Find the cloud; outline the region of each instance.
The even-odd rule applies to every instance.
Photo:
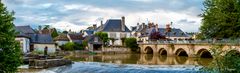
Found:
[[[87,1],[81,0],[70,0],[66,1],[50,0],[47,1],[43,0],[5,0],[2,2],[8,6],[8,10],[14,10],[16,14],[15,13],[16,20],[13,22],[17,25],[45,25],[47,24],[52,26],[63,30],[67,30],[71,29],[74,31],[78,31],[89,26],[92,26],[92,24],[96,24],[100,25],[100,20],[106,21],[108,19],[120,19],[122,15],[126,17],[126,23],[128,27],[133,26],[137,24],[137,22],[143,22],[147,23],[149,21],[156,23],[160,25],[160,27],[165,27],[165,24],[172,22],[175,22],[173,27],[182,29],[190,32],[194,31],[198,31],[201,22],[201,18],[196,16],[201,13],[202,4],[203,0],[183,0],[185,1],[179,0],[91,0]],[[68,29],[61,26],[68,24]],[[192,28],[185,28],[190,27]],[[79,27],[77,28],[74,27]]]

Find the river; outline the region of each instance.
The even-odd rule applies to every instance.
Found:
[[[178,57],[170,57],[157,55],[145,54],[99,54],[95,55],[81,54],[72,54],[64,57],[73,61],[74,61],[74,64],[70,65],[45,69],[21,69],[20,72],[30,72],[49,73],[160,73],[158,72],[165,73],[194,73],[198,72],[201,67],[203,66],[207,66],[212,60],[211,58],[198,58]],[[28,67],[24,66],[22,66],[26,68]]]

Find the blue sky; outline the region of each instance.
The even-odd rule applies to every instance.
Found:
[[[186,32],[197,32],[201,24],[201,17],[198,17],[199,14],[202,13],[203,4],[203,0],[1,0],[7,6],[8,10],[12,10],[15,11],[15,16],[16,20],[14,22],[16,26],[29,25],[33,26],[42,25],[50,25],[53,27],[64,30],[68,30],[70,29],[74,31],[79,31],[88,27],[93,25],[91,24],[96,24],[100,25],[100,20],[106,21],[108,19],[120,19],[124,15],[126,19],[126,24],[128,27],[135,26],[138,22],[143,23],[141,22],[147,23],[148,21],[156,23],[160,25],[159,27],[165,27],[165,23],[166,24],[173,22],[173,26],[172,27],[176,28],[180,28]]]

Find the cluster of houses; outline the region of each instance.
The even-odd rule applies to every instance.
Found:
[[[108,38],[112,38],[110,39],[108,44],[112,46],[123,46],[123,42],[124,38],[128,38],[133,37],[137,39],[137,41],[145,42],[149,41],[149,37],[152,32],[158,32],[164,36],[168,39],[175,40],[184,40],[193,38],[191,37],[180,29],[175,28],[171,28],[171,32],[167,32],[167,27],[165,28],[160,28],[159,29],[158,24],[151,23],[145,24],[146,23],[139,24],[138,22],[136,26],[131,27],[131,30],[126,26],[125,21],[125,17],[120,18],[122,19],[110,19],[105,22],[105,25],[101,20],[101,25],[97,27],[96,23],[92,26],[81,32],[77,33],[71,33],[59,34],[58,36],[53,38],[51,35],[57,29],[44,29],[36,31],[35,31],[29,26],[16,26],[17,33],[18,32],[19,32],[17,36],[16,35],[16,40],[20,42],[21,48],[23,52],[24,53],[28,53],[35,50],[44,50],[44,48],[48,48],[48,52],[54,52],[61,49],[58,47],[69,42],[73,42],[77,43],[82,44],[83,40],[88,42],[88,47],[86,47],[86,50],[101,50],[101,48],[102,44],[106,44],[101,42],[103,41],[97,36],[93,33],[100,32],[104,32],[108,34]]]

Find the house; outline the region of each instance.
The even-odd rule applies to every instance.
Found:
[[[35,35],[31,35],[32,40],[31,45],[33,45],[35,51],[36,50],[44,51],[45,48],[48,48],[48,52],[50,53],[54,53],[56,50],[57,46],[55,42],[53,40],[50,34],[33,34]]]
[[[83,37],[81,33],[73,33],[71,34],[67,34],[67,36],[69,40],[69,42],[74,42],[75,43],[82,44]]]
[[[83,33],[83,37],[87,37],[88,36],[95,35],[93,34],[97,31],[97,27],[95,23],[92,27],[87,27],[89,28],[85,30],[81,33]]]
[[[111,19],[107,20],[105,24],[101,24],[101,25],[97,30],[97,32],[106,32],[108,34],[108,38],[109,38],[111,39],[109,44],[115,46],[122,46],[123,44],[122,38],[129,38],[131,36],[131,32],[125,24],[125,17],[122,17],[122,19]]]
[[[88,36],[83,40],[88,42],[88,48],[86,48],[90,51],[101,51],[102,49],[101,48],[103,43],[101,39],[97,36],[94,35]]]
[[[62,34],[58,35],[58,36],[54,38],[54,40],[57,44],[59,46],[63,45],[69,42],[70,41],[68,37],[67,38],[67,34]]]
[[[20,33],[18,34],[17,34],[16,38],[14,39],[20,43],[20,47],[24,55],[25,54],[30,52],[30,37],[23,33],[18,31]]]
[[[55,43],[54,43],[52,38],[50,34],[38,34],[29,26],[16,26],[16,31],[20,33],[17,37],[16,35],[16,40],[22,40],[18,38],[20,37],[22,38],[23,36],[21,35],[24,35],[24,37],[28,37],[30,41],[30,43],[28,43],[25,45],[22,46],[30,45],[30,52],[36,50],[42,50],[46,47],[48,48],[48,52],[55,52],[56,48],[56,47]]]
[[[72,33],[70,34],[61,34],[54,38],[55,43],[59,46],[63,45],[69,42],[74,42],[75,43],[82,44],[82,40],[84,39],[81,33]]]
[[[15,26],[16,32],[18,33],[15,39],[16,40],[20,42],[20,46],[22,50],[23,53],[27,53],[32,51],[34,50],[30,48],[31,37],[29,36],[35,34],[34,30],[29,26]]]
[[[161,35],[162,33],[165,37],[166,35],[166,38],[173,40],[186,40],[191,39],[191,37],[180,29],[178,28],[173,28],[172,27],[171,32],[167,33],[166,30],[166,28],[160,28],[158,29]]]

